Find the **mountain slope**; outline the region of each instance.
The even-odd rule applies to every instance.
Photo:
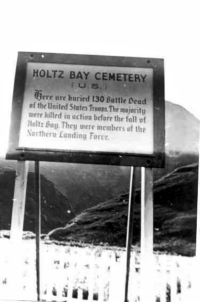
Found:
[[[165,120],[166,126],[165,124],[166,136],[166,154],[169,156],[176,156],[183,154],[193,155],[197,155],[199,151],[198,150],[199,128],[199,122],[197,118],[189,112],[183,107],[170,102],[165,102],[166,108]]]
[[[154,183],[154,234],[155,250],[182,254],[185,255],[193,255],[195,249],[196,227],[197,192],[198,170],[198,164],[193,164],[177,169]],[[48,238],[55,240],[63,241],[73,240],[96,244],[105,243],[112,245],[125,246],[128,203],[128,194],[123,194],[118,197],[100,204],[85,211],[73,219],[64,227],[53,230],[48,234]],[[138,189],[136,193],[136,201],[134,207],[134,221],[133,244],[139,244],[140,232],[140,190]]]
[[[63,224],[63,221],[69,220],[73,218],[74,214],[71,206],[69,202],[66,197],[61,194],[58,190],[56,190],[53,184],[43,176],[41,176],[41,192],[42,214],[41,220],[42,224],[42,232],[45,233],[50,231],[51,229]],[[10,229],[11,221],[14,188],[15,176],[15,171],[11,169],[5,171],[1,166],[0,173],[0,211],[1,215],[0,224],[0,229]],[[34,177],[34,173],[29,173],[28,177],[27,190],[25,213],[24,230],[35,232],[35,222],[36,200],[35,186]]]

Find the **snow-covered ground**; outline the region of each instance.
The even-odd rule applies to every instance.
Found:
[[[125,284],[125,258],[126,254],[124,249],[104,247],[59,245],[41,242],[41,246],[40,261],[41,265],[40,269],[41,283],[41,299],[49,301],[79,301],[83,300],[114,301],[123,301]],[[0,239],[0,299],[21,299],[37,300],[36,273],[36,257],[35,240],[23,240],[21,245],[12,244],[9,239]],[[192,286],[192,277],[195,257],[191,258],[166,255],[154,255],[151,265],[152,271],[147,273],[148,277],[147,282],[151,282],[156,302],[165,302],[184,301],[182,298],[190,293]],[[141,278],[140,255],[138,251],[132,251],[131,258],[129,292],[129,296],[130,302],[140,301],[139,298],[141,294]]]

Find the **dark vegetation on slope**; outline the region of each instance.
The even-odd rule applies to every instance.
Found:
[[[155,250],[186,255],[193,255],[195,250],[196,230],[197,187],[198,175],[198,165],[194,164],[179,168],[154,183],[154,234]],[[68,241],[72,240],[77,241],[81,241],[85,243],[102,244],[125,246],[127,218],[128,198],[128,194],[123,194],[116,198],[102,203],[83,212],[70,221],[65,227],[56,229],[50,232],[48,236],[51,240]],[[140,190],[138,189],[136,194],[136,198],[134,216],[134,221],[133,244],[139,245],[140,235]]]
[[[74,213],[70,204],[66,197],[61,194],[54,186],[53,183],[48,180],[43,176],[41,176],[41,191],[42,213],[42,233],[48,232],[53,228],[63,225],[63,221],[68,221],[74,217]],[[0,211],[1,215],[0,224],[0,229],[10,229],[13,200],[13,195],[15,176],[15,171],[11,170],[4,170],[0,169]],[[24,230],[35,232],[35,223],[36,201],[34,174],[30,172],[28,176],[27,191],[25,213]]]

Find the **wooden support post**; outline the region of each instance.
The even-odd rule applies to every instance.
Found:
[[[28,162],[26,161],[18,161],[17,164],[16,172],[15,185],[13,203],[12,213],[11,224],[11,237],[10,237],[12,242],[19,242],[22,238],[23,227],[24,221],[25,203],[26,199],[27,177],[28,169]]]
[[[24,217],[26,197],[27,180],[28,168],[28,161],[17,161],[16,172],[14,192],[11,223],[10,241],[9,258],[8,273],[8,277],[7,281],[9,286],[11,290],[9,293],[10,299],[14,299],[17,300],[21,298],[21,289],[22,267],[21,257],[22,247],[22,238],[24,221]]]
[[[124,301],[127,302],[128,300],[129,279],[130,269],[131,248],[131,247],[133,235],[133,219],[135,195],[135,181],[136,177],[135,176],[136,172],[134,167],[131,167],[130,183],[129,192],[129,199],[128,212],[127,229],[126,248],[126,265],[125,284],[125,297]]]
[[[144,302],[149,301],[153,301],[153,254],[153,202],[153,172],[151,168],[142,168],[141,191],[141,301]]]
[[[37,300],[40,301],[40,290],[41,292],[40,283],[40,246],[41,228],[41,187],[40,174],[39,163],[37,160],[35,163],[35,176],[36,194],[36,226],[35,224],[36,230],[36,268],[37,296]]]
[[[141,251],[142,255],[148,255],[148,256],[153,254],[153,176],[152,169],[148,168],[142,168],[142,172],[141,176],[142,178],[141,185],[142,183],[141,194]]]

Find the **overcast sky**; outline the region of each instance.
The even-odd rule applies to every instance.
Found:
[[[46,52],[88,54],[159,58],[163,58],[165,62],[165,99],[183,106],[200,119],[199,100],[200,65],[199,58],[200,51],[199,40],[199,33],[200,23],[198,1],[123,1],[103,0],[99,1],[75,0],[69,1],[55,0],[31,0],[5,0],[0,2],[0,27],[1,51],[0,77],[1,89],[0,112],[0,155],[4,155],[7,148],[8,133],[15,71],[18,51]]]

